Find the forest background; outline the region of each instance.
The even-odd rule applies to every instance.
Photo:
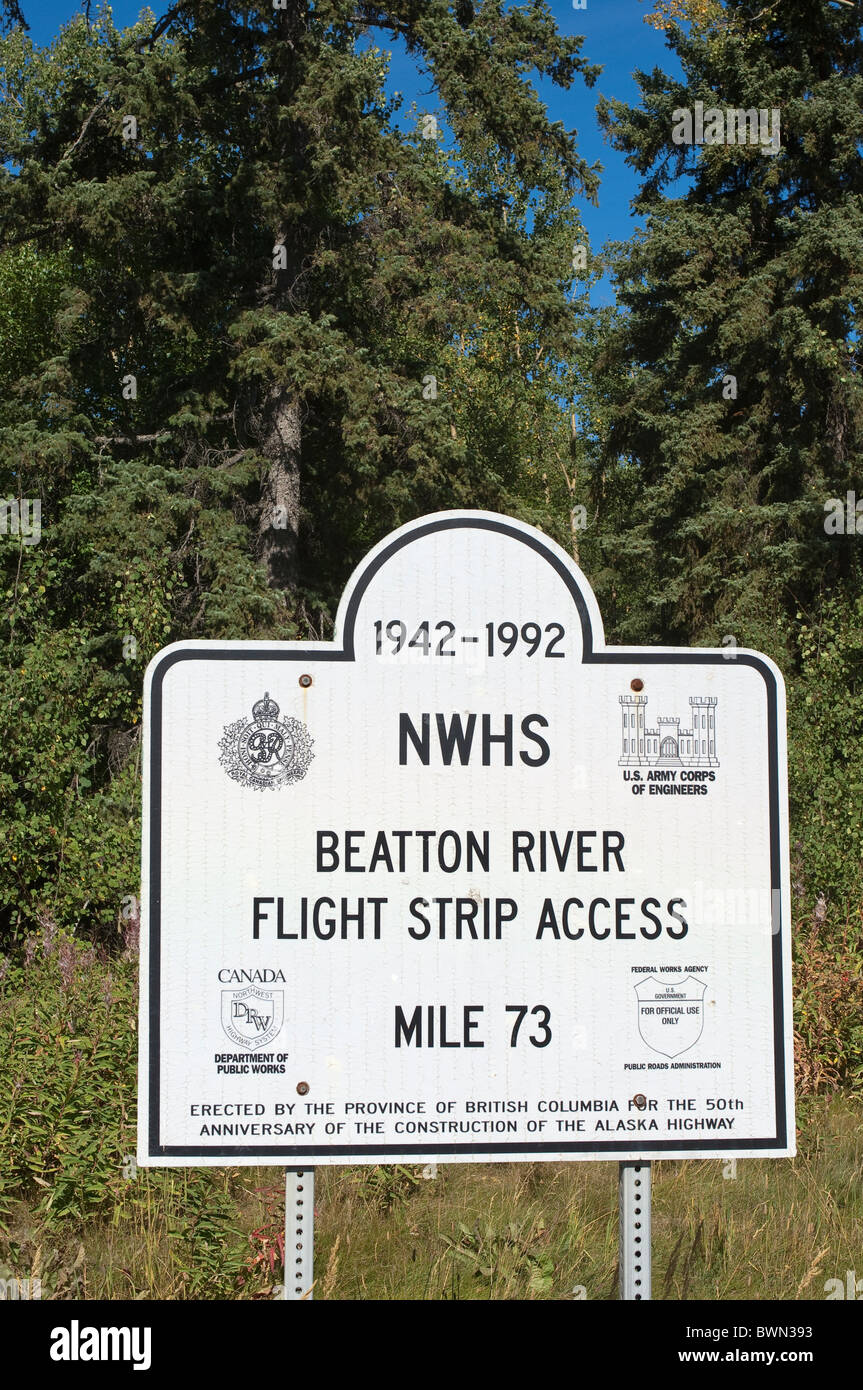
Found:
[[[184,0],[123,30],[89,6],[45,48],[30,40],[25,5],[5,0],[0,59],[0,470],[2,567],[0,1001],[0,1272],[43,1273],[46,1290],[141,1296],[264,1296],[279,1271],[278,1219],[240,1173],[133,1174],[142,675],[155,651],[181,638],[326,638],[351,568],[388,531],[426,512],[463,506],[509,513],[539,527],[571,552],[594,586],[610,642],[757,648],[778,662],[788,681],[795,979],[795,1057],[813,1213],[784,1271],[793,1286],[817,1256],[838,1259],[851,1209],[834,1195],[860,1166],[863,1006],[863,396],[859,320],[863,274],[863,46],[858,9],[844,0],[665,0],[632,16],[666,38],[669,71],[636,72],[639,102],[598,101],[599,124],[637,175],[641,230],[626,241],[591,247],[583,217],[601,187],[571,131],[549,116],[534,82],[578,92],[583,110],[603,58],[560,30],[543,0],[270,1]],[[592,1261],[598,1298],[614,1271],[595,1175],[499,1174],[500,1215],[492,1228],[462,1218],[489,1205],[455,1169],[433,1200],[413,1169],[331,1174],[331,1211],[364,1204],[373,1243],[429,1209],[428,1255],[415,1296],[555,1296]],[[721,1212],[709,1227],[693,1218],[687,1261],[668,1244],[668,1290],[727,1297],[741,1279]],[[781,145],[675,143],[675,111],[696,106],[781,111]],[[428,80],[425,107],[406,113],[388,78],[386,43],[398,43]],[[331,1296],[389,1296],[360,1285],[336,1220],[324,1245]],[[810,1179],[828,1130],[849,1140],[826,1188],[845,1215],[825,1217]],[[539,1216],[544,1183],[567,1183],[559,1231]],[[597,282],[614,285],[613,305],[591,297]],[[839,1222],[823,1251],[824,1220]]]

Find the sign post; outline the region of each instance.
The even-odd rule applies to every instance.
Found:
[[[446,512],[412,522],[374,547],[347,584],[331,642],[181,642],[152,660],[145,684],[145,764],[139,1162],[146,1165],[278,1164],[288,1167],[288,1202],[306,1202],[284,1288],[311,1288],[311,1169],[318,1164],[616,1160],[621,1166],[622,1290],[649,1297],[649,1164],[653,1158],[791,1156],[794,1146],[784,685],[777,667],[755,651],[608,647],[594,594],[572,559],[548,537],[514,519],[481,512]]]
[[[285,1300],[294,1301],[312,1300],[313,1296],[314,1275],[313,1270],[314,1248],[314,1168],[286,1169],[284,1272],[283,1296]]]
[[[620,1163],[619,1168],[619,1236],[620,1296],[623,1301],[651,1300],[651,1168],[649,1163]]]

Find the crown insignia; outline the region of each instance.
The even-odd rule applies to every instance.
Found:
[[[277,719],[279,712],[279,705],[274,701],[270,699],[268,692],[265,692],[263,699],[256,702],[252,708],[252,713],[255,720],[273,720]]]
[[[314,741],[303,723],[291,716],[279,717],[280,705],[267,693],[252,705],[252,718],[241,719],[226,726],[219,744],[221,764],[231,778],[244,786],[262,789],[290,785],[304,778],[314,757],[313,749]]]

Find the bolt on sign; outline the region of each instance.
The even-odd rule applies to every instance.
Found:
[[[793,1155],[794,1143],[784,682],[773,662],[751,650],[606,647],[597,601],[572,558],[539,531],[503,515],[453,511],[422,518],[387,537],[362,562],[345,590],[332,642],[181,642],[158,653],[147,670],[145,701],[144,900],[140,1073],[139,1163],[211,1165]]]

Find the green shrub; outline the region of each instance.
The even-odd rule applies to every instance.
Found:
[[[112,1205],[123,1181],[123,1157],[135,1150],[137,966],[130,950],[110,962],[98,948],[73,941],[46,913],[40,934],[30,936],[15,957],[0,959],[0,1053],[5,1061],[0,1071],[0,1217],[9,1212],[10,1203],[25,1196],[46,1219],[81,1218]]]
[[[853,600],[836,595],[825,603],[817,621],[807,621],[801,613],[796,638],[800,662],[799,673],[789,678],[789,785],[795,868],[795,893],[810,906],[821,896],[830,907],[839,906],[841,920],[861,905],[861,871],[863,860],[863,606],[863,596]]]

